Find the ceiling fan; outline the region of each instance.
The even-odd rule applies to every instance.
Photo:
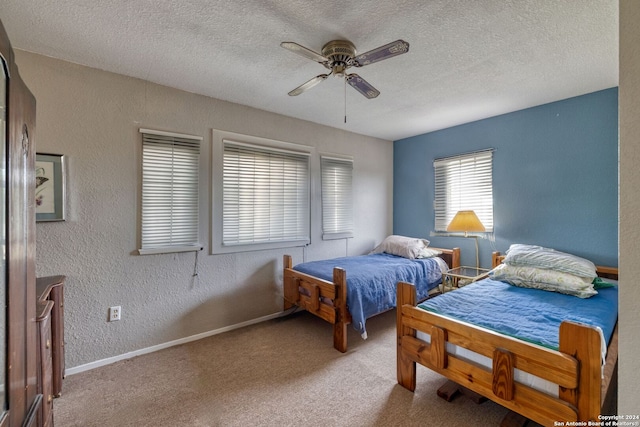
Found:
[[[321,50],[321,54],[298,44],[294,42],[282,42],[281,46],[290,51],[317,62],[329,69],[329,73],[318,75],[289,92],[289,96],[297,96],[327,79],[331,75],[344,79],[351,86],[367,98],[371,99],[376,97],[381,93],[356,73],[347,74],[347,70],[351,67],[361,67],[408,52],[410,44],[402,40],[397,40],[369,51],[362,54],[357,54],[354,44],[346,40],[334,40],[325,44]]]

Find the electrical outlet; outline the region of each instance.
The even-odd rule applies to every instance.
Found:
[[[113,306],[109,308],[109,320],[110,322],[114,321],[118,321],[121,320],[121,306]]]

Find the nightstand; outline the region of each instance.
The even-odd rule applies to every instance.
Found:
[[[484,278],[487,277],[490,270],[488,269],[464,266],[460,266],[449,270],[443,274],[441,287],[443,294],[447,289],[454,289],[471,283]]]

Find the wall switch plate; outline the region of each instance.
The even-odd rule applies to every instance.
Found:
[[[109,320],[110,322],[115,321],[119,321],[121,318],[121,306],[113,306],[109,308]]]

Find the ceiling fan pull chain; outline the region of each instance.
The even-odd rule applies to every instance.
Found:
[[[347,103],[346,99],[347,95],[346,90],[348,76],[345,76],[344,81],[344,122],[346,125],[347,121],[347,108],[346,103]]]

